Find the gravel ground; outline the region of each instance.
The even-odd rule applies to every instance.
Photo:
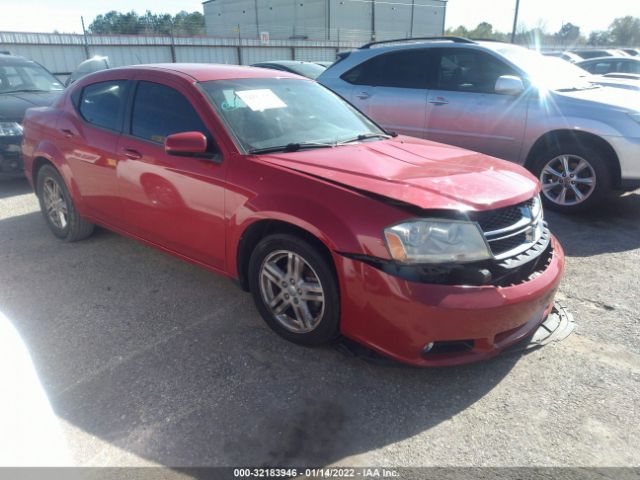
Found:
[[[568,218],[548,213],[549,222],[567,252],[567,267],[559,298],[574,314],[577,329],[568,339],[524,354],[508,354],[484,363],[441,369],[378,366],[344,355],[333,348],[307,349],[282,341],[265,326],[253,306],[250,296],[220,277],[102,229],[86,241],[65,245],[50,234],[25,181],[0,182],[0,311],[4,334],[0,333],[0,462],[29,464],[209,466],[213,465],[492,466],[640,466],[640,326],[638,315],[640,284],[640,192],[626,194],[587,216]]]

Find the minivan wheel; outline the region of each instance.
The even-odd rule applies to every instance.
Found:
[[[256,307],[270,328],[284,338],[295,343],[310,346],[317,346],[337,338],[340,312],[338,286],[335,276],[327,260],[314,246],[296,236],[285,234],[273,234],[260,241],[252,253],[249,263],[249,285]]]
[[[545,207],[564,213],[575,213],[587,210],[604,199],[611,189],[611,175],[605,158],[595,149],[588,149],[581,145],[563,145],[550,149],[533,164],[532,170],[541,183],[542,191],[542,197]]]
[[[38,172],[36,184],[36,191],[43,215],[50,229],[57,237],[69,242],[81,240],[91,235],[94,229],[94,225],[82,219],[75,208],[63,179],[56,169],[46,164]]]

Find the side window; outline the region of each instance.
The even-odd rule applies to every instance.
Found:
[[[380,55],[355,67],[343,75],[342,79],[352,84],[388,87],[422,89],[427,88],[431,75],[434,70],[429,60],[431,56],[428,50],[411,49],[395,52]]]
[[[126,101],[127,80],[116,80],[114,81],[108,81],[91,84],[83,88],[78,109],[82,117],[89,123],[105,128],[116,131],[121,131],[124,108]]]
[[[494,93],[496,80],[502,75],[518,75],[516,71],[500,60],[484,52],[459,48],[454,49],[443,49],[439,58],[437,78],[438,89],[442,90],[472,92],[477,93]]]
[[[162,143],[167,136],[176,133],[191,131],[200,131],[210,139],[207,129],[191,104],[183,95],[173,88],[161,84],[144,81],[140,81],[137,86],[132,113],[131,130],[132,135],[156,142]]]
[[[621,61],[620,63],[620,67],[619,71],[626,73],[640,74],[640,61]]]

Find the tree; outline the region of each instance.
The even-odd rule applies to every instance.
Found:
[[[576,26],[569,22],[570,23],[563,24],[561,28],[555,35],[558,41],[563,45],[572,45],[577,43],[580,36],[580,27]]]
[[[613,44],[620,46],[633,46],[640,45],[640,18],[631,16],[626,16],[617,18],[612,22],[609,28],[609,35]]]
[[[606,46],[611,44],[611,40],[610,35],[608,31],[592,31],[588,37],[587,44],[591,46]]]
[[[204,34],[205,30],[204,16],[200,13],[182,11],[174,16],[167,14],[155,14],[147,10],[144,15],[140,16],[134,11],[126,13],[111,11],[105,14],[98,15],[88,27],[88,31],[93,34],[137,34],[192,35]]]

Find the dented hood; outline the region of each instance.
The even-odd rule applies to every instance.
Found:
[[[409,137],[400,136],[394,139],[288,153],[267,154],[259,157],[262,161],[311,175],[350,188],[383,196],[426,209],[486,210],[511,205],[531,198],[538,190],[538,183],[534,177],[518,165],[456,147]]]

